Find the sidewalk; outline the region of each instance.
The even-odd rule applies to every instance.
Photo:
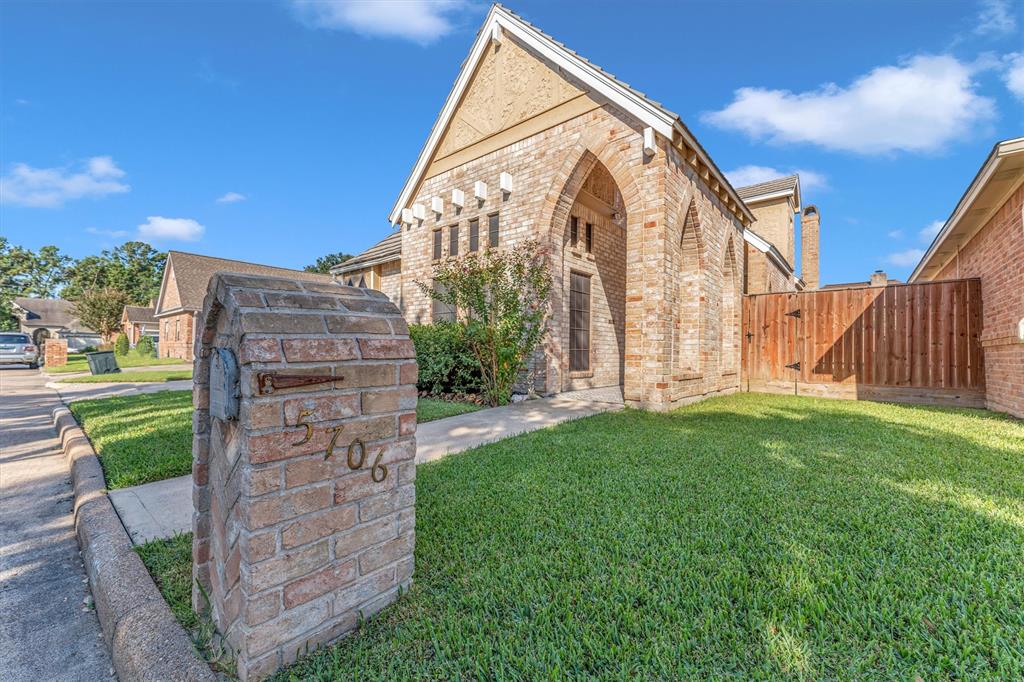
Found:
[[[54,680],[112,680],[114,672],[102,638],[79,553],[72,512],[73,499],[68,469],[52,424],[52,411],[60,404],[54,392],[44,387],[44,379],[37,370],[0,368],[0,615],[0,676],[4,681],[35,682]],[[83,602],[88,596],[90,607]]]
[[[422,464],[487,443],[552,426],[570,420],[594,415],[602,412],[622,409],[622,405],[603,395],[581,393],[577,396],[560,396],[524,402],[455,416],[422,424],[417,427],[417,463]],[[137,544],[191,530],[192,506],[192,483],[190,474],[177,478],[111,491],[109,497],[133,541]]]

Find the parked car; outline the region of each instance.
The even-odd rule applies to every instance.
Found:
[[[37,346],[33,344],[31,339],[27,334],[19,333],[0,333],[0,365],[13,364],[28,364],[31,369],[39,368],[39,352]]]

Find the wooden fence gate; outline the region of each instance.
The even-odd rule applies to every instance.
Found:
[[[978,278],[927,283],[745,296],[743,312],[743,388],[748,391],[844,398],[985,407],[983,354],[980,341],[982,318],[981,286]]]

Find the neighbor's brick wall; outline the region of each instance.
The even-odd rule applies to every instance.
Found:
[[[736,284],[729,288],[734,310],[740,310],[743,259],[740,227],[687,163],[659,137],[659,149],[652,159],[643,157],[641,123],[609,104],[423,181],[413,201],[427,207],[426,219],[402,227],[403,295],[405,318],[414,324],[431,321],[431,303],[414,282],[430,283],[432,274],[432,231],[444,229],[443,250],[448,255],[447,228],[457,222],[460,227],[460,254],[468,249],[469,218],[481,218],[481,248],[486,242],[487,214],[501,212],[501,245],[508,246],[533,237],[547,246],[553,258],[554,291],[544,381],[546,392],[557,392],[572,387],[565,340],[568,327],[568,286],[562,254],[570,214],[578,190],[596,161],[609,170],[624,201],[625,263],[624,385],[627,402],[665,409],[675,400],[689,399],[739,387],[738,371],[722,372],[739,366],[738,322],[729,326],[737,337],[727,345],[732,360],[722,363],[723,254],[730,239],[734,252]],[[678,252],[684,214],[691,200],[696,202],[701,218],[703,268],[700,294],[703,306],[701,336],[702,372],[700,378],[676,378],[674,326],[678,311]],[[515,190],[506,197],[498,190],[498,176],[503,170],[514,176]],[[488,198],[482,203],[473,198],[473,183],[478,180],[488,183]],[[466,194],[466,207],[456,211],[451,202],[451,190],[457,188]],[[433,195],[444,199],[444,211],[439,217],[428,209]]]
[[[752,226],[752,230],[758,235],[770,242],[775,246],[791,266],[795,266],[795,231],[794,208],[791,200],[788,196],[776,200],[764,202],[750,207],[751,212],[755,215],[756,221]]]
[[[397,260],[388,263],[384,263],[378,266],[379,271],[380,283],[379,290],[388,296],[389,299],[402,310],[402,274],[401,261]]]
[[[185,361],[193,361],[193,353],[195,314],[189,311],[185,311],[180,313],[159,318],[159,355],[163,358],[179,358]]]
[[[944,279],[977,277],[981,279],[983,309],[982,343],[984,354],[987,405],[991,409],[1005,412],[1024,418],[1024,346],[1017,334],[1018,325],[1024,317],[1024,227],[1022,223],[1024,208],[1024,186],[1018,188],[980,231],[963,247],[960,252],[934,279]]]
[[[258,679],[295,660],[296,656],[354,630],[361,617],[371,616],[396,598],[399,589],[409,587],[413,572],[415,478],[416,366],[407,326],[396,308],[378,292],[331,284],[220,273],[212,279],[205,309],[211,311],[196,347],[200,357],[195,368],[193,468],[195,514],[193,547],[194,575],[210,592],[216,626],[235,654],[241,679]],[[241,366],[241,411],[237,421],[223,421],[210,417],[210,347],[232,348]],[[259,394],[256,378],[259,371],[334,376],[331,382]],[[353,471],[347,461],[347,448],[357,437],[365,443],[365,463]],[[371,467],[379,454],[388,471],[382,482],[372,480]],[[296,444],[306,432],[297,423],[303,414],[313,428],[310,441]],[[332,458],[327,453],[334,429],[339,429]],[[192,600],[202,607],[198,589]]]

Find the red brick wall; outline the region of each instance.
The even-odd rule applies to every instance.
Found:
[[[173,315],[159,318],[159,356],[163,358],[179,358],[190,363],[193,359],[193,338],[194,314],[188,311]]]
[[[1024,418],[1024,343],[1018,338],[1018,325],[1024,317],[1024,225],[1021,220],[1024,209],[1024,186],[1017,189],[989,221],[961,250],[958,256],[951,260],[935,279],[979,277],[982,283],[983,317],[982,343],[985,356],[987,402],[989,409],[1006,412]]]

